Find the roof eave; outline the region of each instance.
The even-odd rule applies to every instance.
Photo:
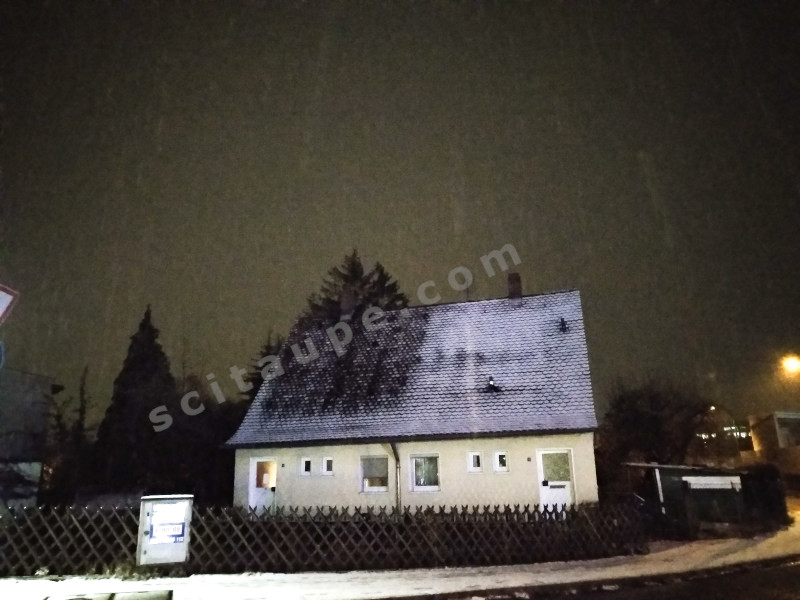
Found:
[[[225,443],[222,448],[233,449],[243,449],[269,447],[286,447],[332,445],[379,443],[396,443],[426,441],[440,441],[462,439],[479,439],[499,437],[538,436],[587,433],[592,433],[598,429],[594,427],[547,429],[523,430],[442,434],[428,434],[386,437],[382,436],[347,437],[309,439],[282,441],[267,441],[244,443]]]

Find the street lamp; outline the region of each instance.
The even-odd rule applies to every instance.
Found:
[[[781,363],[783,369],[785,373],[791,376],[797,375],[800,371],[800,358],[796,355],[787,355],[782,358]]]

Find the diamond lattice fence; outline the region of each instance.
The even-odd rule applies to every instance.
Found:
[[[190,560],[183,568],[187,573],[232,573],[246,571],[279,571],[375,569],[507,564],[597,558],[632,552],[645,546],[645,535],[640,514],[629,505],[594,505],[569,508],[474,506],[404,509],[296,508],[259,513],[238,508],[195,507],[191,527]],[[0,511],[0,576],[27,576],[44,569],[51,574],[88,574],[113,572],[134,565],[138,530],[138,507],[97,508],[59,507],[55,508],[7,508]]]

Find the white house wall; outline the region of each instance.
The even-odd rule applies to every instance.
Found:
[[[402,506],[516,505],[539,504],[539,489],[541,478],[537,466],[537,450],[564,449],[570,451],[572,462],[572,493],[576,503],[598,501],[592,433],[408,442],[396,444],[400,459],[400,493]],[[234,488],[234,505],[247,506],[251,487],[255,487],[255,477],[251,477],[251,459],[275,460],[278,466],[273,506],[392,506],[396,504],[395,463],[390,444],[344,444],[287,448],[237,449]],[[419,454],[438,454],[440,487],[439,491],[411,491],[411,457]],[[361,492],[361,456],[389,456],[388,490],[379,492]],[[468,452],[481,452],[482,472],[473,474],[466,469]],[[508,472],[496,472],[493,467],[494,455],[499,451],[508,452]],[[333,475],[321,474],[323,457],[332,457],[334,462]],[[311,475],[301,475],[301,461],[304,457],[312,460]]]

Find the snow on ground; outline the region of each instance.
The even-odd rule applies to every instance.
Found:
[[[172,589],[176,600],[253,600],[265,598],[295,600],[361,600],[455,592],[482,591],[498,588],[518,587],[676,574],[689,571],[722,567],[753,561],[800,555],[800,502],[794,501],[789,505],[796,524],[774,534],[742,539],[704,540],[686,543],[662,542],[652,544],[650,554],[586,561],[559,562],[524,565],[471,568],[420,569],[400,571],[361,571],[338,573],[199,575],[183,578],[160,578],[140,581],[99,578],[70,577],[60,581],[30,578],[0,580],[0,597],[16,600],[42,600],[46,598],[75,598],[75,596],[113,592]]]

